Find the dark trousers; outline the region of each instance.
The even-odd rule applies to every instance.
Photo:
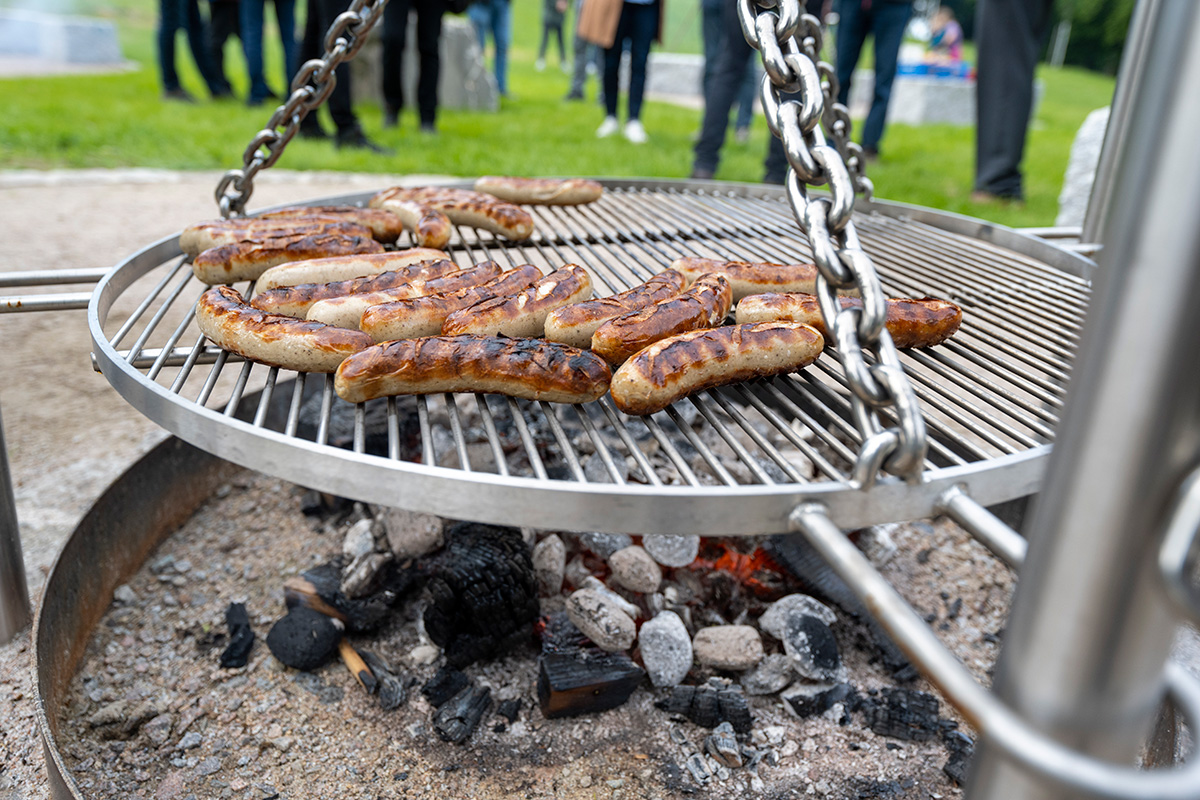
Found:
[[[221,85],[215,80],[209,58],[206,24],[199,8],[198,0],[161,0],[158,39],[159,68],[164,91],[173,91],[181,88],[175,62],[176,54],[176,31],[184,28],[196,66],[212,94],[220,94]]]
[[[722,10],[723,5],[722,0],[701,0],[704,65],[702,83],[702,91],[706,101],[711,91],[717,64],[727,29]],[[759,71],[755,68],[759,61],[758,53],[752,53],[747,59],[740,90],[735,97],[737,108],[736,127],[740,129],[750,126],[753,113],[753,104],[759,89]],[[730,34],[741,36],[740,28],[736,28]]]
[[[838,101],[844,105],[847,101],[854,69],[859,59],[864,42],[869,34],[874,34],[874,50],[875,72],[872,104],[862,130],[860,142],[864,148],[877,150],[883,134],[892,87],[896,73],[898,55],[904,32],[912,12],[911,3],[875,0],[865,9],[862,0],[841,0],[838,6],[839,19],[837,34],[837,63],[836,70],[839,87]]]
[[[240,20],[243,46],[250,82],[249,99],[252,103],[261,101],[274,94],[265,81],[263,58],[263,34],[266,0],[240,0]],[[285,89],[298,66],[295,38],[295,0],[274,0],[273,5],[281,35],[284,60],[284,71]]]
[[[419,61],[417,88],[417,105],[421,124],[434,124],[436,117],[440,64],[439,45],[443,13],[445,9],[444,0],[390,0],[384,12],[382,35],[382,86],[387,112],[398,113],[405,107],[403,85],[403,61],[410,11],[415,9],[417,18],[416,38]]]
[[[650,48],[658,28],[659,5],[657,1],[649,4],[624,2],[619,20],[613,46],[605,50],[604,73],[605,104],[608,117],[617,115],[619,70],[624,41],[628,40],[630,45],[631,67],[627,120],[639,120],[644,92],[647,62]]]
[[[720,152],[725,140],[731,108],[741,91],[751,56],[757,55],[743,35],[738,21],[736,0],[722,0],[722,23],[723,33],[713,72],[705,96],[705,105],[700,136],[694,148],[694,169],[716,171],[720,158]]]
[[[1023,194],[1021,165],[1032,106],[1034,73],[1040,49],[1048,30],[1052,0],[979,0],[976,19],[976,38],[978,50],[977,89],[976,164],[975,189],[1002,196],[1020,198]]]
[[[210,4],[209,39],[209,58],[213,73],[214,82],[220,86],[222,94],[231,91],[224,64],[224,47],[229,38],[235,37],[241,40],[239,17],[239,3],[231,0],[213,0]]]
[[[324,36],[338,15],[348,9],[351,0],[308,0],[305,32],[300,51],[299,64],[324,56]],[[333,121],[339,133],[348,133],[360,127],[352,109],[351,74],[349,64],[344,62],[335,69],[336,85],[326,103]],[[315,120],[307,124],[316,124]]]
[[[554,25],[543,23],[542,36],[538,56],[539,59],[544,59],[552,33],[556,37],[559,53],[559,58],[560,64],[566,63],[566,55],[565,44],[563,34],[562,24]]]

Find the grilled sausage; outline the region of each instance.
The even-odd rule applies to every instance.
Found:
[[[616,370],[611,385],[612,397],[616,407],[628,415],[645,415],[660,411],[675,401],[697,391],[742,381],[796,371],[811,364],[821,353],[824,339],[814,328],[800,323],[773,322],[737,325],[687,332],[660,341],[644,349]]]
[[[290,262],[358,254],[381,253],[384,247],[368,236],[347,236],[338,234],[325,233],[310,235],[295,235],[275,237],[258,242],[240,242],[208,249],[196,256],[192,264],[193,272],[200,281],[210,284],[220,284],[243,280],[255,280],[271,267]]]
[[[257,219],[287,219],[315,215],[334,218],[361,225],[369,229],[376,240],[386,244],[395,243],[404,230],[401,220],[395,215],[385,210],[344,205],[340,206],[294,206],[260,214]]]
[[[406,285],[416,280],[428,280],[459,272],[459,267],[449,260],[439,259],[372,275],[328,283],[314,283],[280,287],[259,293],[250,301],[252,306],[268,312],[304,319],[311,307],[319,301],[348,295],[378,291]]]
[[[544,333],[546,318],[551,311],[590,298],[592,290],[590,276],[581,266],[566,265],[541,279],[532,286],[515,295],[490,299],[449,315],[443,324],[442,333],[449,335],[461,334],[498,335],[513,337],[541,337]]]
[[[350,331],[263,312],[246,304],[241,294],[231,287],[210,287],[197,302],[196,319],[199,327],[206,337],[223,349],[264,364],[305,372],[333,372],[346,357],[374,344],[368,335],[355,331]]]
[[[664,338],[688,331],[717,326],[723,321],[731,306],[731,290],[728,280],[722,275],[710,274],[699,277],[688,290],[673,297],[659,301],[645,309],[618,317],[600,326],[592,337],[591,349],[615,366],[620,364],[639,351]]]
[[[452,231],[452,225],[449,217],[431,205],[414,201],[388,197],[377,200],[372,198],[371,207],[393,214],[412,235],[413,241],[420,247],[444,248],[449,241]]]
[[[521,208],[488,195],[468,190],[436,187],[411,188],[395,187],[383,191],[374,196],[370,202],[371,207],[389,208],[389,203],[407,201],[430,206],[442,212],[454,223],[467,225],[486,230],[511,240],[524,240],[531,236],[533,229],[533,218],[528,212]]]
[[[334,386],[340,398],[355,403],[389,395],[453,392],[495,393],[526,399],[565,403],[582,403],[596,400],[608,390],[611,374],[608,365],[592,353],[558,343],[541,340],[466,335],[426,337],[387,342],[373,346],[349,358],[337,369]]]
[[[928,297],[921,299],[887,299],[885,325],[897,348],[928,347],[942,343],[956,332],[961,324],[962,311],[955,303],[935,298]],[[735,316],[737,323],[780,321],[800,322],[812,326],[828,339],[818,300],[814,295],[793,293],[781,294],[770,293],[750,296],[738,303]],[[838,299],[843,308],[862,306],[861,299],[842,297]]]
[[[451,313],[497,297],[506,297],[529,287],[542,277],[542,272],[531,264],[508,271],[480,286],[386,303],[369,308],[361,315],[360,328],[377,342],[437,335],[441,331],[445,320]]]
[[[604,187],[597,181],[582,179],[558,179],[485,176],[477,179],[474,185],[475,190],[512,203],[542,205],[576,205],[590,203],[600,198]]]
[[[372,306],[397,300],[456,290],[480,285],[500,275],[503,269],[494,262],[488,261],[464,270],[428,280],[419,279],[387,289],[347,295],[319,301],[309,309],[305,319],[358,330],[364,312]]]
[[[263,219],[256,217],[206,221],[189,226],[182,231],[179,240],[180,249],[186,254],[193,257],[208,249],[240,242],[263,242],[277,237],[302,234],[337,233],[345,235],[371,237],[372,233],[368,228],[335,216],[307,215],[285,219]]]
[[[731,261],[719,259],[685,257],[674,260],[671,267],[683,273],[691,282],[706,273],[718,273],[724,275],[730,282],[735,302],[748,295],[770,292],[791,292],[814,293],[818,271],[815,264],[783,264],[764,262]],[[844,290],[843,294],[857,294],[857,290]]]
[[[326,258],[286,264],[271,268],[262,274],[256,282],[256,290],[261,293],[271,289],[294,285],[338,282],[448,259],[448,254],[440,250],[425,248],[415,248],[406,250],[365,255]]]
[[[667,270],[624,292],[607,297],[570,305],[552,312],[545,321],[545,338],[585,349],[590,347],[593,334],[604,323],[619,316],[640,310],[660,300],[674,296],[683,290],[686,280],[681,273],[674,270]]]

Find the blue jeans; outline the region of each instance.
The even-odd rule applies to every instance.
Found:
[[[613,117],[617,116],[619,69],[624,43],[628,39],[631,58],[631,70],[628,102],[627,121],[639,120],[644,91],[647,62],[650,48],[658,27],[659,5],[657,1],[649,4],[625,2],[622,9],[613,46],[605,50],[604,75],[604,97],[607,115]]]
[[[845,104],[848,97],[853,72],[868,34],[874,34],[875,77],[872,105],[863,127],[860,142],[864,148],[876,150],[883,135],[892,85],[896,74],[898,55],[904,32],[912,12],[911,3],[876,0],[867,11],[863,9],[860,0],[841,0],[838,6],[839,20],[837,32],[837,62],[836,71],[839,84],[838,102]]]
[[[701,0],[703,44],[705,61],[703,71],[702,90],[706,103],[713,90],[713,80],[720,54],[722,41],[725,31],[723,20],[723,5],[721,0]],[[753,106],[760,84],[760,72],[757,68],[759,58],[757,52],[751,52],[747,60],[748,64],[741,87],[734,99],[738,109],[735,125],[737,129],[748,128],[752,122]],[[734,31],[734,35],[741,35],[740,28]]]
[[[248,98],[249,102],[260,102],[274,93],[265,81],[263,59],[263,32],[266,0],[240,0],[240,15],[241,35],[250,83]],[[273,0],[276,18],[281,32],[284,60],[284,73],[285,87],[289,85],[292,77],[298,67],[297,60],[297,44],[295,36],[295,0]]]
[[[158,45],[159,67],[164,91],[174,91],[181,88],[175,62],[176,54],[176,32],[181,28],[185,30],[195,63],[212,94],[220,93],[221,87],[214,79],[213,69],[210,65],[207,44],[206,25],[200,12],[198,0],[160,0],[160,16],[158,34]]]
[[[480,0],[470,6],[467,13],[476,30],[481,50],[486,50],[487,33],[491,33],[495,47],[494,70],[499,92],[503,97],[508,95],[507,73],[507,53],[511,40],[511,9],[509,0]]]

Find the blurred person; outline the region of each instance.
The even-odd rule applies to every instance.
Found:
[[[391,155],[392,151],[373,142],[365,135],[352,108],[351,70],[348,62],[342,62],[334,71],[336,78],[335,86],[325,104],[336,127],[335,144],[337,148],[362,149],[381,155]],[[324,38],[338,15],[348,10],[351,0],[306,0],[306,26],[299,54],[301,65],[309,60],[323,58],[325,50]],[[300,137],[312,139],[329,138],[318,119],[316,110],[305,115],[300,127]]]
[[[499,92],[502,97],[508,97],[507,66],[507,55],[511,40],[511,11],[510,0],[477,0],[467,9],[467,15],[475,28],[481,50],[486,51],[486,42],[489,32],[492,37],[494,48],[494,72]]]
[[[538,56],[534,66],[539,71],[543,71],[545,67],[545,56],[551,33],[556,37],[559,53],[559,65],[562,70],[567,71],[565,46],[563,35],[563,28],[565,13],[568,7],[568,0],[543,0],[542,33]]]
[[[957,21],[953,11],[949,6],[943,5],[938,8],[933,18],[931,26],[930,52],[934,59],[940,61],[958,62],[962,60],[962,48],[964,37],[961,25]]]
[[[970,199],[978,203],[997,200],[1020,203],[1024,201],[1023,180],[1021,169],[1033,100],[1033,80],[1041,45],[1048,33],[1053,0],[979,0],[976,21],[977,64],[976,103],[976,164],[974,190]]]
[[[220,97],[232,97],[232,88],[225,69],[224,49],[229,37],[236,37],[241,43],[238,0],[210,0],[208,51],[214,81],[220,88]]]
[[[435,134],[440,68],[440,40],[443,14],[447,9],[445,0],[391,0],[384,10],[382,33],[382,87],[385,103],[383,122],[385,128],[396,127],[399,114],[404,107],[403,58],[407,42],[407,30],[411,11],[416,11],[416,43],[418,54],[418,75],[416,94],[420,131]]]
[[[243,46],[250,82],[247,105],[254,106],[280,97],[266,84],[263,61],[263,34],[266,0],[240,0],[240,20]],[[274,11],[282,42],[285,88],[298,67],[295,27],[295,0],[273,0]]]
[[[702,36],[704,63],[702,82],[702,91],[706,105],[713,90],[713,78],[716,73],[716,65],[719,59],[724,36],[728,32],[722,20],[722,0],[701,0]],[[749,129],[753,114],[753,105],[759,86],[756,53],[752,52],[747,56],[747,65],[743,72],[744,77],[740,89],[734,98],[738,110],[735,126],[735,138],[740,142],[747,141],[749,134]],[[741,35],[740,27],[730,33],[734,35]]]
[[[883,135],[892,86],[896,73],[900,46],[912,12],[912,0],[839,0],[837,7],[839,15],[836,38],[837,56],[836,72],[839,85],[838,102],[846,105],[850,90],[853,74],[868,34],[874,36],[874,83],[872,104],[862,129],[860,143],[867,158],[879,157],[879,145]]]
[[[570,89],[565,99],[570,101],[585,99],[586,80],[589,72],[601,73],[603,66],[603,51],[596,45],[581,37],[578,31],[579,23],[582,17],[582,9],[584,5],[584,0],[576,0],[575,7],[575,18],[576,22],[572,48],[573,60],[572,79]],[[603,95],[601,90],[601,99]]]
[[[200,10],[198,0],[159,0],[159,26],[157,36],[160,78],[162,82],[164,99],[194,102],[194,98],[182,88],[176,66],[176,34],[181,28],[185,31],[193,59],[212,96],[217,99],[222,96],[222,87],[215,79],[209,58],[207,26]]]
[[[663,0],[587,0],[580,21],[580,35],[589,41],[605,48],[603,81],[606,116],[596,134],[600,138],[606,138],[622,130],[625,138],[633,144],[642,144],[649,140],[640,118],[646,80],[646,66],[651,45],[660,35]],[[617,115],[619,95],[619,73],[622,53],[627,42],[631,58],[630,83],[628,92],[626,121],[623,130]]]

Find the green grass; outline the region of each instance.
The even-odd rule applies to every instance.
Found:
[[[692,138],[699,124],[700,112],[649,102],[642,115],[652,143],[638,148],[618,138],[598,142],[593,134],[604,113],[596,104],[563,102],[568,80],[552,66],[540,74],[532,68],[540,33],[540,3],[514,3],[514,45],[510,54],[511,100],[506,100],[498,114],[442,111],[438,137],[416,135],[411,111],[398,130],[380,130],[380,109],[362,105],[357,110],[369,135],[397,151],[390,158],[336,149],[324,142],[293,141],[277,166],[289,169],[473,175],[487,173],[671,177],[684,177],[690,172]],[[251,109],[236,101],[190,105],[162,102],[155,63],[155,5],[137,0],[77,0],[75,11],[109,18],[118,26],[125,55],[140,68],[113,75],[0,79],[5,112],[0,119],[0,168],[158,167],[176,169],[225,169],[239,165],[248,139],[269,117],[269,107]],[[891,125],[883,142],[884,157],[869,169],[879,197],[962,213],[1013,226],[1052,225],[1071,142],[1086,113],[1111,101],[1113,79],[1081,70],[1044,68],[1038,73],[1046,88],[1030,133],[1025,166],[1028,202],[1024,208],[970,203],[974,145],[971,128]],[[727,143],[717,178],[738,181],[760,181],[768,131],[760,117],[747,144]],[[665,37],[682,51],[698,49],[698,13],[670,3]],[[205,90],[189,58],[179,60],[185,87],[201,97]],[[280,87],[278,46],[269,34],[267,60],[271,82]],[[228,66],[239,94],[246,90],[240,59],[231,45]]]

